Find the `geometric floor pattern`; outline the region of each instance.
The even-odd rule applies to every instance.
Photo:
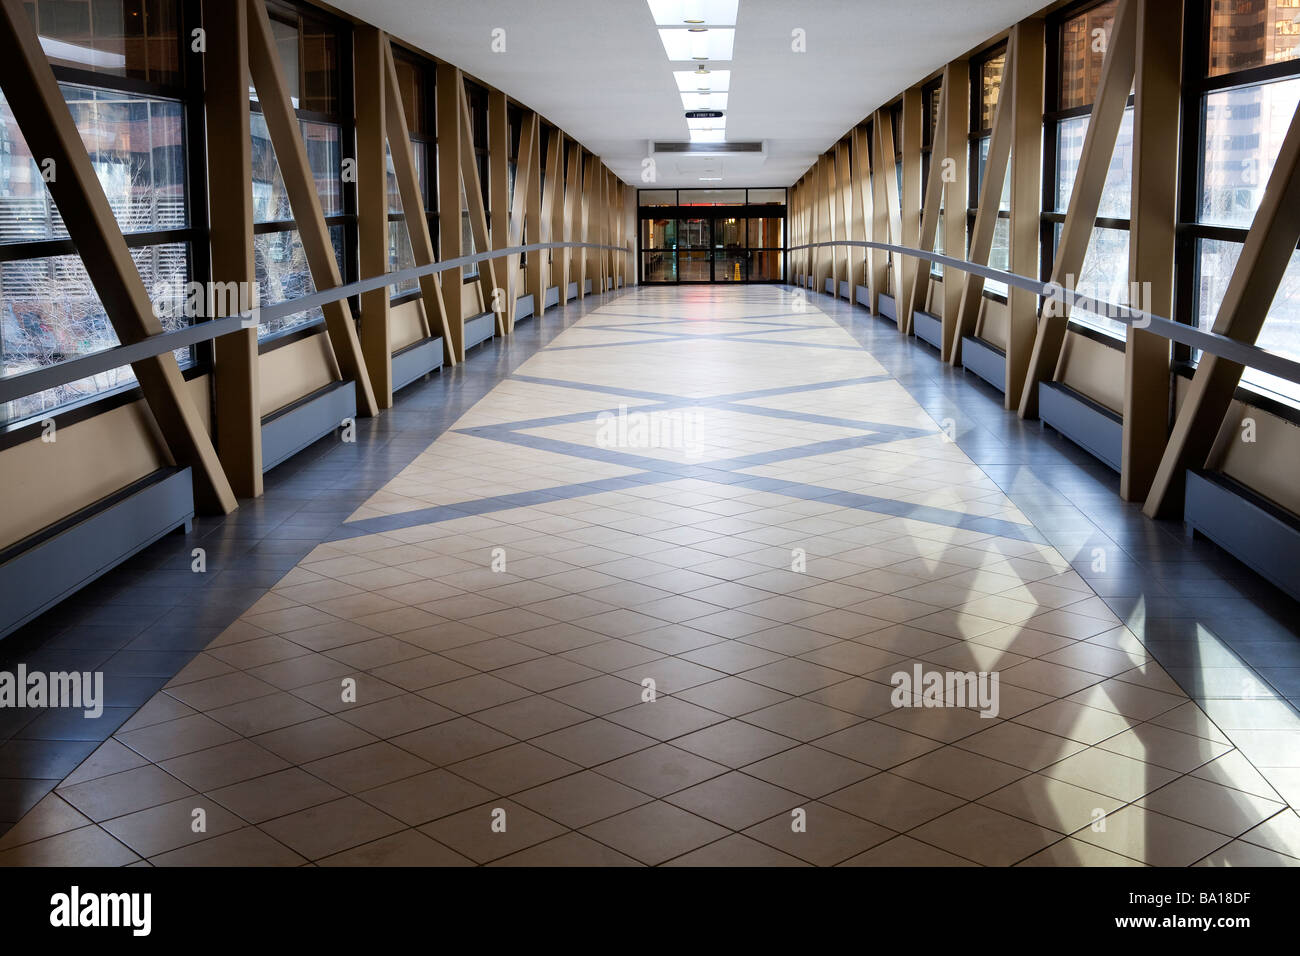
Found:
[[[795,291],[771,287],[631,290],[576,323],[494,388],[199,655],[0,840],[0,865],[1300,865],[1300,817],[986,474],[852,336]],[[977,706],[898,706],[893,677],[920,672],[996,674],[997,714]]]

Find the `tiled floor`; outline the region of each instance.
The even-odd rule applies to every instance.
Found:
[[[859,309],[770,287],[633,290],[598,307],[523,362],[496,366],[478,389],[428,389],[446,402],[438,412],[420,398],[392,414],[438,419],[436,438],[302,472],[333,484],[315,489],[321,515],[300,514],[281,548],[266,534],[244,550],[281,558],[232,586],[250,599],[237,622],[189,637],[202,650],[159,691],[121,702],[124,721],[108,741],[63,755],[76,769],[0,839],[0,864],[182,864],[1169,865],[1300,865],[1300,725],[1290,701],[1300,669],[1286,602],[1208,546],[1146,521],[1115,497],[1108,474],[1056,437],[1004,414],[993,397]],[[996,717],[974,707],[894,707],[891,675],[922,670],[995,672],[1001,681]],[[149,620],[185,629],[186,603]],[[402,454],[413,459],[389,481],[375,480]]]

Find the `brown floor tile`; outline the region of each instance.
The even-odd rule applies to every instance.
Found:
[[[912,830],[908,835],[953,854],[987,866],[1008,866],[1028,857],[1060,839],[1061,834],[976,804],[968,804]]]
[[[384,741],[370,744],[304,764],[303,769],[349,793],[356,793],[409,777],[431,769],[425,761]]]
[[[432,771],[409,777],[360,793],[359,798],[410,826],[417,826],[474,806],[492,797],[491,792],[469,781],[443,770]]]
[[[149,861],[153,866],[242,867],[298,866],[307,863],[304,858],[255,827],[243,827],[204,841],[154,856]]]
[[[584,828],[583,833],[648,865],[657,865],[728,835],[726,829],[696,815],[661,801],[654,801]]]
[[[256,824],[338,799],[345,795],[341,790],[295,767],[280,772],[252,779],[213,791],[210,797],[243,819]]]
[[[806,800],[796,794],[739,772],[733,771],[670,795],[666,799],[671,803],[734,830],[739,830],[779,813],[801,805]]]
[[[483,864],[549,840],[566,832],[564,826],[510,800],[497,800],[432,822],[419,829],[425,833],[470,859]],[[494,827],[496,809],[505,811],[504,829]]]
[[[405,828],[400,822],[353,797],[347,797],[287,815],[263,824],[262,829],[279,841],[309,860],[318,860],[397,832]]]

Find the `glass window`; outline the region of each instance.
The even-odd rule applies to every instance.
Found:
[[[720,248],[743,248],[746,244],[746,219],[726,218],[715,220],[714,225],[714,246]]]
[[[1114,229],[1095,227],[1093,231],[1080,273],[1069,287],[1079,294],[1105,303],[1117,305],[1132,305],[1129,284],[1129,233],[1127,229]],[[1071,321],[1119,337],[1126,336],[1126,324],[1091,310],[1075,306],[1068,315]],[[1059,244],[1062,226],[1057,223],[1054,233],[1054,248]]]
[[[758,219],[750,218],[748,225],[747,240],[750,248],[781,249],[784,244],[783,230],[784,220],[780,218],[768,218]]]
[[[677,206],[677,190],[639,190],[638,203],[643,206]]]
[[[773,189],[747,189],[748,202],[750,205],[761,204],[771,204],[784,205],[786,201],[786,190],[781,188]]]
[[[293,216],[265,120],[260,112],[252,112],[251,118],[254,218],[256,222],[291,221]],[[341,177],[340,127],[329,123],[301,120],[299,122],[323,211],[327,217],[343,213],[343,187]]]
[[[657,218],[642,220],[642,248],[647,249],[670,249],[676,246],[677,221],[673,219],[662,219]]]
[[[1005,65],[1006,53],[1004,51],[983,61],[980,66],[980,130],[992,130],[997,103],[999,99]]]
[[[1060,46],[1060,84],[1059,109],[1066,110],[1091,105],[1094,101],[1100,78],[1106,47],[1111,33],[1119,0],[1110,0],[1064,21],[1061,27]]]
[[[1205,132],[1199,218],[1204,223],[1246,228],[1250,226],[1300,98],[1300,77],[1279,82],[1237,88],[1210,93],[1204,97],[1203,106]]]
[[[0,262],[0,375],[8,376],[56,365],[121,344],[78,254]],[[166,331],[176,331],[192,321],[178,305],[184,301],[189,272],[189,247],[184,242],[131,249],[132,258]],[[0,405],[0,421],[15,421],[136,384],[131,366],[125,366]],[[191,350],[187,348],[174,353],[182,365],[192,364]]]
[[[711,244],[711,224],[709,219],[685,219],[679,221],[678,227],[679,233],[679,247],[683,249],[709,249]]]
[[[294,229],[285,229],[254,236],[254,264],[260,306],[264,307],[314,294],[316,290],[298,231]],[[323,317],[319,307],[261,323],[257,332],[262,339],[321,321]],[[336,260],[343,270],[343,227],[335,226],[329,230]]]
[[[1207,62],[1209,76],[1215,76],[1292,60],[1300,56],[1300,2],[1296,0],[1234,0],[1223,2],[1210,3],[1210,18]]]
[[[55,66],[145,81],[161,85],[175,85],[181,82],[180,46],[181,20],[178,4],[171,0],[25,0],[26,7],[51,64]]]
[[[1293,253],[1256,343],[1262,349],[1294,359],[1300,359],[1300,254]],[[1201,329],[1211,332],[1242,248],[1241,243],[1205,238],[1198,240],[1198,304],[1196,322]],[[1248,368],[1242,378],[1243,383],[1272,393],[1293,403],[1300,402],[1300,385]]]
[[[1131,202],[1133,127],[1134,110],[1131,106],[1124,113],[1104,185],[1098,211],[1099,218],[1129,219]],[[1078,170],[1085,134],[1091,117],[1086,115],[1060,121],[1057,125],[1057,140],[1056,211],[1066,213]]]

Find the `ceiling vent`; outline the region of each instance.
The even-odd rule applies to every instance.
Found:
[[[737,153],[764,153],[764,145],[761,141],[749,142],[700,143],[684,142],[657,142],[652,143],[654,153],[720,154]]]

